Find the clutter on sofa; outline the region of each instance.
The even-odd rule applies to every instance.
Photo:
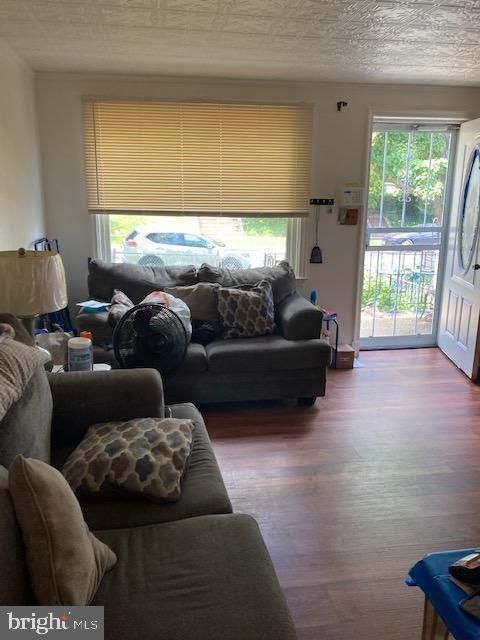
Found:
[[[188,341],[192,336],[191,314],[188,305],[181,299],[162,291],[151,291],[139,304],[160,304],[169,308],[180,318],[185,329]],[[114,328],[125,314],[135,305],[128,297],[125,293],[115,288],[112,298],[112,302],[108,312],[108,320],[112,327]]]
[[[134,306],[134,304],[127,295],[123,292],[117,289],[115,289],[111,300],[111,304],[108,309],[108,320],[113,329],[119,321],[125,314],[126,312]]]
[[[330,362],[331,350],[327,341],[320,339],[323,313],[296,291],[295,275],[288,263],[283,262],[274,267],[237,270],[221,269],[204,264],[198,269],[192,265],[172,267],[151,267],[129,264],[112,264],[92,259],[89,263],[88,287],[90,297],[110,301],[115,289],[122,291],[135,304],[139,303],[153,290],[175,291],[181,299],[193,295],[190,311],[193,329],[192,340],[188,346],[183,364],[172,374],[164,377],[165,396],[169,402],[190,401],[201,403],[283,398],[299,399],[306,404],[325,394],[326,370]],[[222,289],[256,285],[264,279],[271,284],[276,332],[269,335],[223,339],[223,330],[218,330],[216,324],[219,318],[217,292]],[[119,365],[112,348],[112,332],[107,313],[95,314],[79,314],[77,322],[80,329],[92,331],[95,361],[110,364],[113,368]]]
[[[177,370],[182,365],[186,355],[189,339],[184,323],[180,317],[169,307],[162,304],[155,304],[142,303],[128,310],[117,323],[113,335],[113,347],[116,360],[124,368],[151,367],[157,369],[165,377]]]
[[[38,601],[33,593],[25,550],[21,540],[21,527],[12,505],[6,469],[18,455],[38,459],[60,470],[93,424],[128,421],[144,415],[160,419],[168,417],[195,423],[189,467],[182,481],[182,495],[176,502],[159,503],[126,496],[101,500],[78,496],[83,517],[95,537],[116,554],[117,562],[103,577],[91,605],[105,607],[105,640],[140,637],[144,640],[158,640],[159,636],[187,640],[210,640],[215,637],[236,640],[296,640],[295,629],[271,561],[257,524],[250,516],[232,513],[232,509],[201,414],[191,403],[165,406],[160,375],[152,369],[120,370],[108,372],[76,372],[65,374],[48,374],[40,366],[31,379],[24,394],[9,410],[0,424],[0,481],[0,522],[2,578],[0,582],[0,606],[33,605]],[[17,339],[31,344],[31,339],[14,317],[0,314],[0,321],[14,325]],[[89,590],[82,597],[88,598]]]

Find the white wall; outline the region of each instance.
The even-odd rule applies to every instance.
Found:
[[[21,246],[28,247],[32,241],[44,235],[44,223],[39,152],[33,73],[25,63],[4,43],[0,40],[0,250],[16,249]]]
[[[177,79],[70,74],[38,74],[37,81],[41,148],[43,161],[47,227],[49,235],[59,237],[63,249],[71,301],[80,300],[86,293],[87,256],[94,254],[93,225],[87,212],[83,165],[80,101],[82,96],[181,99],[298,102],[313,103],[315,107],[313,148],[314,152],[312,196],[337,198],[340,187],[349,182],[364,184],[369,110],[431,115],[440,111],[473,118],[479,114],[480,89],[476,88],[303,83],[291,83]],[[320,223],[320,244],[325,259],[322,265],[306,265],[307,280],[301,285],[306,294],[315,286],[321,304],[340,313],[341,341],[350,343],[354,336],[360,226],[352,227],[337,225],[336,216],[322,213]],[[309,220],[307,238],[314,238],[314,215]],[[338,100],[348,101],[348,106],[340,113],[335,109]]]

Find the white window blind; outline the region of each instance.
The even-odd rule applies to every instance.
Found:
[[[89,211],[96,213],[128,212],[137,213],[230,216],[305,216],[309,213],[312,125],[312,108],[305,105],[266,105],[83,100],[84,147]]]

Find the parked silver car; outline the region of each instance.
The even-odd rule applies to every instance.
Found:
[[[126,238],[123,244],[123,262],[154,266],[191,264],[198,266],[205,262],[217,266],[234,269],[247,268],[251,266],[248,256],[228,249],[225,244],[210,239],[204,236],[182,231],[164,231],[151,226],[135,227]]]

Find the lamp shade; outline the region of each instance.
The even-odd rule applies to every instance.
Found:
[[[56,252],[28,251],[21,249],[17,251],[8,251],[0,252],[0,311],[11,313],[18,316],[29,317],[61,310],[67,306],[67,294],[65,274],[61,256]]]

